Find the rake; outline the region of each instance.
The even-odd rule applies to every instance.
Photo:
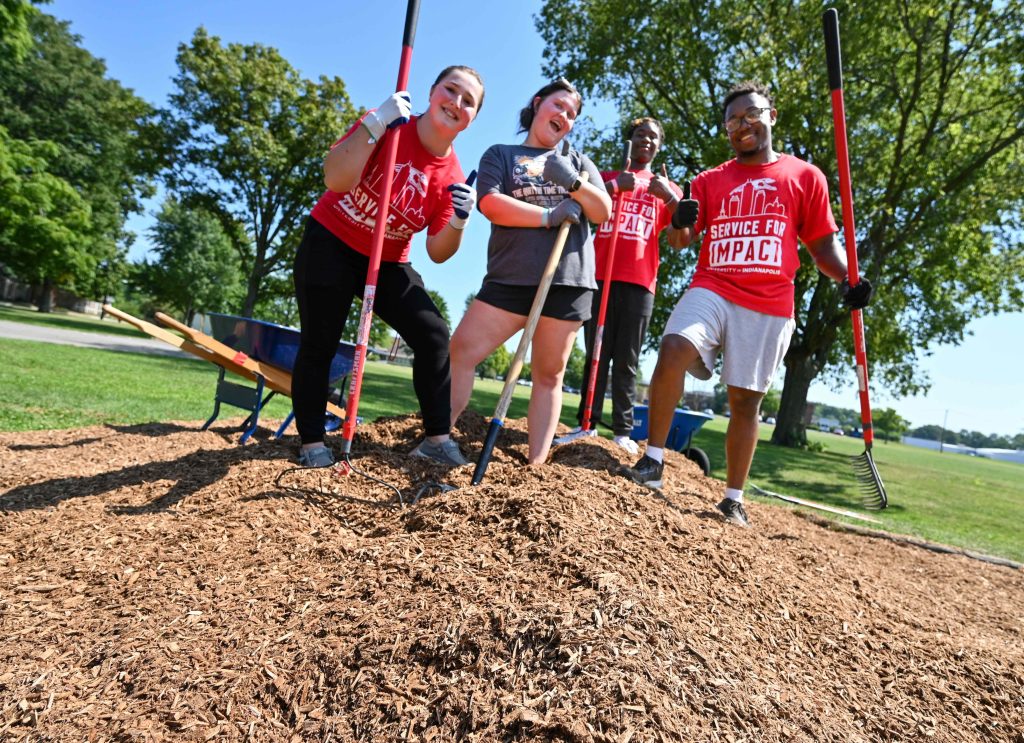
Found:
[[[612,229],[604,266],[604,288],[602,293],[591,352],[590,366],[580,430],[555,439],[553,443],[557,445],[596,435],[596,427],[592,420],[592,411],[601,357],[608,301],[611,290],[613,268],[624,194],[618,193],[613,204]],[[624,145],[623,156],[623,170],[628,171],[631,159],[631,141],[627,140]]]
[[[860,282],[855,236],[853,204],[842,83],[842,70],[838,18],[838,12],[833,8],[823,13],[823,21],[829,82],[832,103],[835,138],[839,175],[841,201],[848,267],[848,281],[852,287]],[[872,456],[873,432],[868,386],[866,347],[862,311],[855,309],[851,313],[865,452],[852,458],[853,468],[861,486],[863,506],[877,510],[885,509],[888,504],[886,491]]]

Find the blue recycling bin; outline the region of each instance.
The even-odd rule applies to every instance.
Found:
[[[641,441],[647,439],[648,435],[648,405],[636,404],[633,411],[634,417],[634,422],[630,437],[633,441]]]

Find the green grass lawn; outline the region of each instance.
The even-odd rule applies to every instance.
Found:
[[[890,505],[884,511],[870,514],[882,520],[877,528],[1024,561],[1024,540],[1020,523],[1024,514],[1024,465],[935,451],[901,444],[876,441],[871,452],[887,491]],[[845,509],[858,510],[859,486],[849,459],[864,452],[864,440],[808,431],[809,441],[820,443],[826,450],[816,452],[773,446],[769,441],[773,427],[762,424],[759,444],[750,474],[750,481],[768,490],[812,500]],[[713,477],[725,479],[724,441],[728,419],[719,417],[705,425],[694,438],[694,445],[703,448],[711,457]]]
[[[122,353],[0,338],[0,431],[59,429],[99,424],[130,424],[169,420],[201,421],[211,415],[217,368],[202,360]],[[874,515],[881,520],[880,528],[1024,562],[1024,541],[1020,524],[1024,509],[1024,469],[1021,465],[878,442],[872,452],[889,494],[890,508]],[[848,459],[864,451],[862,440],[809,431],[809,438],[825,447],[819,452],[774,447],[768,441],[772,427],[764,425],[749,480],[763,488],[848,509],[858,508],[858,486]],[[370,362],[367,366],[359,412],[365,420],[417,410],[409,368]],[[696,433],[692,443],[709,453],[715,478],[724,478],[724,440],[728,419],[718,417]],[[487,416],[492,414],[503,386],[499,381],[477,380],[470,407]],[[106,332],[123,332],[127,327],[69,315],[31,319],[83,330],[82,325],[97,325]],[[517,387],[508,417],[525,417],[529,388]],[[290,401],[277,396],[262,415],[280,420],[290,411]],[[579,396],[566,394],[561,421],[574,426]],[[0,319],[18,319],[34,313],[0,307]],[[239,416],[240,409],[225,407],[221,416]]]

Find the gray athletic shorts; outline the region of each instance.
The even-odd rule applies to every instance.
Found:
[[[679,335],[691,342],[699,352],[699,359],[687,370],[696,378],[706,380],[711,378],[717,356],[721,352],[723,359],[721,381],[726,385],[763,392],[769,389],[775,374],[787,351],[795,325],[795,319],[764,314],[739,306],[706,289],[689,289],[678,302],[666,324],[664,336]]]

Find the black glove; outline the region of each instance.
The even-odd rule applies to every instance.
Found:
[[[852,310],[860,310],[866,307],[870,302],[873,295],[873,288],[870,282],[865,278],[861,277],[857,285],[851,287],[846,277],[841,283],[840,290],[842,300],[846,306]]]
[[[690,183],[686,180],[683,187],[683,197],[679,201],[672,217],[671,224],[674,229],[680,229],[686,227],[691,227],[696,223],[699,213],[699,203],[697,200],[690,198]]]

